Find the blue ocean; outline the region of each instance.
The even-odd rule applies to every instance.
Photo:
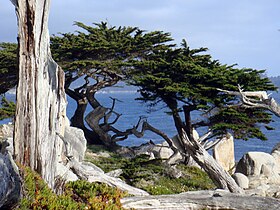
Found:
[[[135,100],[135,98],[139,97],[139,93],[133,90],[132,91],[126,90],[121,91],[115,90],[110,90],[97,93],[96,97],[97,97],[104,107],[111,107],[112,103],[112,98],[117,98],[118,100],[116,103],[114,110],[122,115],[118,121],[115,125],[118,129],[123,130],[130,128],[136,125],[138,121],[140,116],[145,117],[151,125],[167,134],[170,137],[176,135],[176,132],[172,117],[165,112],[169,111],[165,108],[164,108],[163,104],[153,108],[155,110],[150,110],[151,108],[147,106],[147,105]],[[267,141],[262,141],[258,139],[249,139],[248,141],[240,140],[235,140],[235,157],[237,161],[242,157],[244,153],[251,151],[259,151],[266,152],[270,153],[272,149],[280,140],[280,118],[273,116],[274,121],[269,125],[275,128],[275,130],[269,130],[263,129],[263,131],[266,135],[268,139]],[[156,143],[159,143],[163,141],[160,136],[146,130],[144,137],[140,139],[132,135],[128,139],[119,143],[122,145],[129,146],[133,146],[142,144],[151,140]],[[76,106],[74,102],[70,99],[68,99],[69,104],[67,110],[67,115],[72,116]],[[274,97],[279,103],[280,99],[280,94],[273,93],[272,97]],[[193,117],[193,121],[201,116],[197,115]]]
[[[112,105],[112,97],[117,99],[114,110],[120,114],[122,114],[115,126],[117,128],[123,131],[136,125],[140,116],[146,118],[151,125],[167,134],[170,137],[176,135],[176,132],[172,117],[165,112],[169,111],[162,105],[164,104],[153,107],[153,110],[145,104],[135,100],[139,95],[135,89],[127,89],[113,90],[111,89],[99,92],[96,95],[97,98],[104,107],[110,108]],[[258,139],[249,139],[248,141],[240,140],[235,140],[235,157],[238,161],[246,152],[253,151],[261,151],[270,153],[272,149],[280,140],[280,118],[273,116],[274,121],[269,125],[275,128],[275,130],[263,130],[269,140],[265,141],[262,141]],[[131,134],[127,140],[118,143],[125,146],[136,146],[151,140],[156,143],[159,143],[163,141],[161,137],[147,130],[143,138],[137,138]],[[67,115],[70,119],[76,109],[76,103],[72,99],[68,97]],[[280,93],[273,93],[272,97],[274,97],[280,103]],[[15,96],[14,94],[7,94],[6,98],[14,100]],[[193,117],[193,119],[201,117],[198,115]],[[0,124],[8,121],[0,121]],[[89,112],[90,108],[86,111]]]

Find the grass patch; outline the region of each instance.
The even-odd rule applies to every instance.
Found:
[[[111,154],[111,157],[102,157],[93,159],[87,158],[87,160],[93,163],[101,168],[106,172],[108,172],[117,169],[122,169],[123,172],[120,177],[123,180],[127,183],[131,185],[144,190],[153,195],[168,194],[174,194],[188,191],[214,189],[215,187],[212,181],[206,173],[199,169],[195,167],[189,167],[185,165],[181,164],[177,165],[176,169],[182,174],[180,178],[174,178],[169,171],[164,163],[160,159],[149,160],[147,155],[141,155],[133,159],[121,157],[116,154]]]

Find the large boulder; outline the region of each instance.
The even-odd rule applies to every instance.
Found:
[[[21,180],[20,178],[18,169],[12,157],[12,153],[10,153],[10,151],[12,147],[11,142],[9,141],[4,140],[0,145],[1,149],[0,154],[0,175],[1,179],[0,184],[0,209],[9,209],[11,208],[19,201],[21,193]]]
[[[174,153],[172,149],[171,149],[166,141],[165,141],[160,144],[154,145],[154,146],[151,151],[152,151],[152,152],[156,158],[165,159],[169,159]]]
[[[82,130],[78,128],[72,127],[66,127],[65,130],[64,138],[63,138],[65,145],[67,156],[70,156],[80,162],[83,161],[85,155],[86,149],[86,143],[87,143]]]
[[[232,174],[234,175],[232,176],[234,180],[235,180],[239,187],[243,188],[241,189],[245,189],[249,188],[249,181],[248,177],[241,173],[234,173],[236,174]]]
[[[228,134],[227,136],[223,137],[221,141],[214,147],[213,152],[213,156],[216,161],[227,171],[231,171],[234,167],[235,166],[234,147],[234,140],[232,135]]]
[[[279,169],[280,167],[280,142],[277,144],[276,144],[272,150],[271,155],[275,158],[277,166],[278,166]]]
[[[238,163],[235,171],[243,174],[247,176],[257,176],[263,174],[267,176],[269,176],[273,173],[278,171],[278,169],[275,158],[271,155],[267,153],[261,152],[248,152],[242,157]]]
[[[12,124],[2,124],[4,125],[0,125],[0,139],[12,138],[13,136],[14,125]]]

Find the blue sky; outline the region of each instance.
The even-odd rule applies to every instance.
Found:
[[[280,53],[279,49],[280,45],[280,0],[237,0],[233,1],[225,0],[144,0],[138,1],[125,0],[52,0],[51,6],[49,27],[51,35],[60,32],[74,32],[77,28],[73,26],[73,21],[80,21],[86,24],[90,24],[94,22],[107,21],[113,26],[135,26],[149,31],[156,30],[160,30],[171,33],[178,45],[184,37],[192,48],[203,47],[209,48],[209,53],[215,58],[226,64],[232,64],[237,63],[239,68],[248,67],[259,69],[266,69],[268,76],[275,76],[280,75]],[[0,7],[0,42],[5,41],[15,42],[16,38],[16,18],[13,6],[9,0],[1,0]]]

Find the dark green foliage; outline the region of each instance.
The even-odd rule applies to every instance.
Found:
[[[109,116],[106,112],[107,118],[103,116],[106,122],[100,120],[98,113],[102,105],[95,97],[95,93],[103,88],[113,86],[118,82],[126,79],[126,72],[130,69],[134,68],[132,61],[140,59],[153,51],[166,46],[166,42],[172,40],[169,34],[158,31],[147,33],[135,27],[112,27],[103,22],[89,26],[76,21],[75,25],[79,27],[80,32],[61,34],[61,36],[55,36],[51,38],[51,48],[53,57],[60,65],[64,70],[66,74],[66,79],[65,88],[68,95],[77,102],[77,108],[71,120],[71,125],[82,129],[89,144],[105,144],[108,146],[116,145],[112,136],[117,136],[118,139],[126,139],[128,135],[119,136],[119,131],[114,127],[114,123],[119,119],[118,113],[114,113]],[[84,118],[84,114],[88,106],[96,111],[98,125],[94,126],[90,129],[85,125]],[[71,86],[74,82],[80,86]]]
[[[15,113],[15,110],[16,106],[14,102],[8,101],[4,96],[1,101],[0,114],[0,120],[2,120],[8,118],[13,118]]]
[[[18,74],[17,68],[18,70],[17,63],[17,44],[11,43],[0,43],[0,95],[4,94],[5,93],[12,88],[16,86],[17,82],[17,72]],[[0,120],[2,120],[6,118],[11,118],[14,116],[15,110],[15,105],[13,102],[9,102],[4,96],[2,96],[0,110]]]
[[[17,62],[17,44],[13,43],[0,43],[0,94],[2,94],[6,92],[17,84],[17,75],[18,71]]]
[[[135,61],[134,68],[131,73],[131,84],[140,87],[141,96],[140,100],[147,102],[154,106],[161,101],[165,103],[175,118],[175,123],[178,133],[183,127],[189,133],[192,127],[198,127],[205,126],[213,130],[215,135],[219,135],[228,131],[232,132],[236,138],[246,139],[254,137],[264,139],[266,138],[259,129],[259,123],[269,123],[271,120],[271,115],[260,109],[247,109],[239,107],[232,107],[232,105],[236,105],[237,101],[236,97],[221,93],[216,89],[233,90],[238,91],[237,87],[240,85],[247,91],[255,91],[262,90],[266,91],[273,90],[277,90],[267,77],[262,77],[264,70],[244,69],[239,69],[232,66],[222,65],[217,61],[212,59],[210,55],[206,54],[206,48],[194,49],[191,50],[187,45],[186,41],[183,41],[181,48],[170,48],[166,50],[155,51],[141,60]],[[188,118],[191,112],[196,110],[201,112],[206,120],[199,122],[184,122],[180,119],[174,116],[178,116],[178,112],[184,112],[185,117]]]
[[[108,78],[117,76],[122,74],[126,67],[131,67],[130,59],[136,59],[148,53],[155,48],[157,48],[166,42],[172,40],[169,34],[158,31],[147,33],[135,27],[110,27],[107,23],[103,22],[94,24],[94,27],[88,26],[80,22],[76,22],[75,25],[86,32],[79,31],[75,34],[71,33],[61,34],[63,36],[57,36],[51,37],[51,44],[52,54],[54,58],[63,68],[66,72],[66,74],[74,74],[80,77],[83,75],[88,75],[97,81],[97,76],[103,76]]]
[[[140,87],[141,100],[153,106],[162,100],[174,116],[183,111],[186,119],[192,111],[200,111],[206,119],[202,122],[188,123],[185,119],[175,122],[176,127],[179,131],[183,126],[188,134],[192,127],[196,128],[203,126],[213,130],[216,136],[231,130],[236,138],[246,139],[254,137],[266,139],[260,130],[260,124],[268,124],[271,120],[271,116],[263,110],[257,109],[232,108],[231,105],[236,104],[238,98],[220,93],[217,88],[228,90],[237,90],[238,83],[247,91],[268,90],[276,90],[268,78],[263,77],[265,70],[239,69],[234,66],[223,65],[206,53],[208,48],[190,49],[184,39],[180,48],[171,43],[172,39],[169,33],[165,33],[160,31],[146,32],[135,27],[112,27],[103,22],[89,26],[82,23],[75,22],[81,31],[51,37],[51,47],[53,56],[66,72],[66,93],[81,105],[79,101],[86,99],[94,109],[100,105],[94,97],[95,92],[105,87],[111,86],[122,80],[130,79],[130,84]],[[15,85],[17,68],[16,56],[17,44],[1,43],[0,48],[0,79],[1,91],[5,92]],[[76,112],[72,124],[84,130],[86,134],[92,135],[96,139],[100,137],[89,131],[84,124],[84,111]],[[80,78],[84,78],[84,84],[75,89],[71,89],[71,84]],[[86,110],[83,106],[80,110]]]
[[[115,210],[122,209],[121,205],[120,200],[125,194],[119,190],[115,188],[110,187],[106,184],[94,183],[90,183],[82,180],[67,183],[64,187],[64,193],[61,195],[57,195],[53,193],[39,175],[32,171],[28,168],[21,167],[21,172],[24,179],[23,185],[24,195],[17,209],[38,209],[61,210],[67,210],[90,209],[92,210],[109,209]]]

